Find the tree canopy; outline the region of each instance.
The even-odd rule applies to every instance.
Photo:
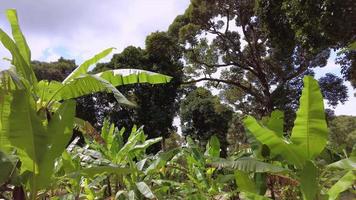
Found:
[[[341,153],[344,148],[349,154],[352,150],[354,145],[355,145],[356,135],[356,118],[355,116],[351,116],[341,115],[342,116],[337,116],[332,119],[329,124],[330,128],[330,138],[331,142],[330,144],[333,149],[340,153]]]
[[[310,40],[300,43],[301,37],[298,30],[304,28],[291,24],[289,18],[283,17],[288,14],[280,5],[289,6],[287,1],[278,1],[274,2],[264,1],[248,1],[192,0],[190,5],[183,15],[178,16],[170,26],[169,31],[178,34],[187,65],[184,72],[191,77],[185,83],[194,83],[208,80],[208,86],[220,89],[223,99],[244,113],[249,113],[259,117],[267,115],[274,109],[280,109],[286,111],[286,119],[290,121],[295,117],[291,114],[297,109],[297,100],[301,93],[301,77],[307,74],[313,74],[313,69],[317,67],[324,67],[329,57],[331,48],[342,46],[351,41],[350,37],[343,43],[340,37],[332,37],[332,42],[326,39],[321,42]],[[321,79],[323,92],[330,105],[335,105],[347,101],[347,91],[343,84],[343,80],[331,75]],[[290,20],[297,17],[289,13]],[[305,2],[310,6],[315,3]],[[332,85],[336,87],[323,87]],[[277,18],[283,20],[277,22]],[[319,31],[313,28],[313,32]],[[308,35],[308,31],[302,33]],[[310,24],[309,29],[314,27]]]
[[[228,143],[226,137],[228,132],[230,121],[232,117],[233,112],[227,105],[221,104],[220,100],[217,96],[213,96],[210,91],[199,86],[198,88],[189,93],[184,99],[181,104],[180,113],[181,123],[183,135],[190,136],[198,141],[202,146],[206,145],[209,139],[214,135],[218,137],[221,144],[222,156],[226,156]]]

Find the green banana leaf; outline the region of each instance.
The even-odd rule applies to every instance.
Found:
[[[54,81],[49,82],[47,81],[40,81],[37,87],[37,93],[40,97],[42,102],[46,102],[48,103],[52,101],[58,101],[76,98],[82,96],[98,92],[104,91],[113,93],[116,100],[120,103],[125,105],[134,106],[134,104],[129,101],[126,97],[111,84],[105,80],[97,76],[88,74],[87,75],[83,75],[68,82],[64,84]]]
[[[115,162],[118,163],[126,160],[127,157],[132,150],[133,150],[137,143],[139,143],[143,133],[142,132],[138,130],[139,131],[132,130],[132,132],[128,140],[115,156]]]
[[[167,83],[171,81],[172,77],[165,75],[144,70],[134,69],[118,69],[114,70],[110,70],[106,71],[96,74],[98,76],[106,80],[116,87],[116,86],[140,83],[158,84]]]
[[[50,185],[51,181],[50,177],[52,176],[55,164],[55,159],[61,156],[67,145],[72,135],[73,126],[74,126],[73,122],[75,114],[75,108],[76,104],[74,100],[65,101],[59,108],[49,122],[46,137],[46,144],[47,146],[43,148],[44,153],[43,157],[39,159],[39,166],[40,172],[37,178],[37,187],[41,188]]]
[[[253,193],[258,193],[258,189],[257,189],[256,185],[252,179],[250,178],[248,173],[238,170],[236,170],[234,174],[235,176],[235,180],[238,187],[238,190],[241,191]]]
[[[20,29],[18,22],[16,11],[12,9],[6,10],[7,17],[10,23],[13,35],[15,42],[0,28],[0,40],[6,49],[11,53],[12,57],[12,63],[15,67],[17,72],[26,80],[32,85],[37,85],[37,80],[35,76],[34,72],[30,65],[30,51],[27,44],[25,39]]]
[[[299,147],[298,149],[302,152],[301,154],[305,160],[311,160],[321,153],[325,146],[328,138],[328,131],[327,124],[325,118],[324,106],[323,99],[318,83],[313,77],[309,76],[305,76],[303,80],[304,81],[304,85],[301,98],[300,99],[300,106],[297,112],[297,116],[292,130],[291,139],[290,137],[291,142]]]
[[[351,170],[356,169],[356,157],[353,156],[353,157],[346,158],[330,164],[326,167],[329,169],[336,169]]]
[[[157,159],[152,162],[146,169],[144,173],[147,174],[154,173],[155,170],[160,168],[166,165],[167,162],[171,160],[174,156],[180,152],[182,150],[179,148],[175,148],[168,151],[164,152],[163,152],[159,154]]]
[[[317,199],[318,189],[318,184],[317,179],[318,175],[318,171],[315,165],[311,161],[307,161],[302,170],[300,176],[300,187],[303,197],[304,200],[313,200]]]
[[[249,177],[248,173],[237,170],[234,174],[236,183],[240,192],[240,198],[246,200],[269,200],[269,198],[263,196],[258,194],[259,192],[259,190],[255,182]]]
[[[75,101],[65,101],[54,114],[49,122],[47,119],[46,110],[41,110],[37,111],[35,102],[27,91],[18,89],[10,92],[2,97],[4,98],[0,103],[1,120],[0,139],[1,149],[8,152],[14,148],[18,157],[21,162],[21,173],[27,171],[32,172],[30,184],[34,187],[40,188],[49,185],[55,159],[60,156],[71,137],[73,126],[73,121],[75,113]]]
[[[26,62],[22,56],[14,41],[1,29],[0,30],[0,40],[6,49],[11,53],[12,57],[12,63],[15,67],[17,72],[26,80],[31,84],[35,84],[38,82],[37,81],[34,74],[32,69]]]
[[[6,12],[7,18],[10,23],[12,31],[12,34],[14,38],[16,44],[22,56],[27,64],[30,65],[31,59],[31,53],[29,47],[21,30],[19,26],[19,24],[16,10],[12,9],[8,9]]]
[[[0,152],[0,167],[1,171],[0,176],[0,185],[2,185],[8,181],[9,180],[10,180],[12,175],[15,174],[16,169],[16,165],[15,164],[10,158],[8,155],[1,151]]]
[[[125,96],[120,93],[115,87],[117,86],[138,83],[146,83],[155,84],[166,83],[170,81],[171,77],[164,75],[156,73],[146,71],[142,70],[114,70],[92,75],[88,74],[82,75],[71,80],[65,83],[62,83],[54,81],[49,82],[47,81],[40,81],[37,88],[37,93],[40,97],[42,101],[47,102],[54,100],[58,101],[63,100],[70,99],[93,93],[99,92],[103,91],[112,92],[118,102],[125,105],[134,106],[134,104],[127,100]]]
[[[101,133],[101,136],[105,142],[106,149],[110,150],[112,146],[114,140],[115,134],[115,125],[112,123],[111,125],[108,120],[105,119],[103,125]]]
[[[336,200],[340,193],[346,190],[352,186],[355,183],[356,179],[355,171],[354,170],[350,170],[352,171],[349,171],[340,179],[329,189],[327,193],[329,196],[329,200]]]
[[[209,156],[217,158],[220,157],[220,143],[218,138],[214,135],[210,138],[210,139],[206,147],[206,153],[204,153],[209,155]]]
[[[42,120],[37,114],[35,107],[35,103],[25,90],[16,90],[5,96],[1,102],[1,111],[4,115],[1,119],[1,128],[0,132],[1,144],[10,145],[16,149],[18,157],[19,157],[22,163],[21,170],[23,172],[27,170],[32,172],[38,175],[38,164],[45,152],[45,148],[47,147],[47,138],[48,136],[45,129],[42,124]]]
[[[67,76],[63,82],[64,83],[66,83],[82,75],[88,74],[87,73],[90,66],[95,64],[100,60],[110,54],[114,48],[108,48],[97,54],[91,58],[85,61],[79,66],[70,74]]]
[[[259,124],[256,119],[251,116],[247,116],[243,121],[245,126],[249,130],[251,134],[255,136],[257,140],[266,145],[270,148],[272,154],[275,155],[280,155],[287,161],[292,164],[294,164],[299,167],[302,167],[303,163],[304,163],[302,159],[303,157],[300,152],[300,151],[297,150],[297,146],[288,142],[284,139],[278,136],[278,134],[271,130]]]
[[[161,141],[162,139],[162,137],[158,137],[158,138],[149,139],[145,141],[141,144],[138,144],[133,147],[132,151],[145,150],[152,145]]]
[[[271,155],[280,155],[291,164],[295,164],[298,168],[302,168],[306,161],[314,159],[325,147],[328,135],[328,132],[325,119],[323,100],[317,81],[310,76],[306,76],[304,79],[304,86],[300,102],[300,107],[298,111],[294,126],[292,130],[291,141],[288,141],[282,138],[279,133],[261,125],[252,116],[247,116],[243,121],[245,126],[256,138],[259,141],[263,144],[267,145],[271,151]],[[282,129],[280,125],[278,127],[269,125],[273,129],[278,130]]]
[[[278,134],[278,136],[283,137],[284,121],[284,113],[282,111],[278,110],[274,110],[271,114],[270,118],[269,116],[265,124],[267,128],[268,128]]]
[[[231,160],[221,159],[217,161],[210,163],[210,165],[211,165],[218,168],[226,168],[235,170],[239,170],[245,172],[251,172],[262,173],[267,172],[274,173],[285,172],[289,171],[289,170],[279,166],[268,163],[263,162],[255,159],[253,158],[247,157],[245,158],[241,158],[237,160],[233,161]]]

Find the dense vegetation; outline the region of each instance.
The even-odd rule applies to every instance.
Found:
[[[334,116],[331,110],[324,110],[324,98],[331,107],[347,101],[347,91],[343,79],[354,81],[355,38],[349,25],[341,20],[349,17],[350,12],[345,11],[349,1],[338,4],[331,0],[301,3],[297,1],[220,1],[193,0],[184,14],[177,17],[166,32],[154,32],[147,37],[145,49],[131,46],[114,55],[109,63],[97,63],[112,52],[113,48],[108,48],[77,66],[74,60],[60,59],[56,62],[49,63],[31,60],[31,53],[19,26],[16,10],[6,11],[12,32],[12,38],[0,28],[0,41],[11,54],[11,68],[0,72],[0,198],[7,199],[234,199],[351,199],[355,197],[356,163],[356,150],[354,145],[356,137],[355,116]],[[313,78],[313,67],[324,67],[332,49],[341,49],[339,59],[344,77],[328,74],[318,80]],[[180,115],[183,137],[178,135],[172,123],[176,115]],[[342,33],[331,31],[325,22],[344,29]],[[220,96],[214,96],[210,90],[214,88],[220,91]],[[195,83],[207,81],[205,87],[196,87]],[[314,11],[324,16],[317,21]],[[336,16],[328,16],[331,11]],[[297,14],[303,10],[303,15]]]

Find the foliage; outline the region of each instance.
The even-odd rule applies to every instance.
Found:
[[[350,116],[338,116],[334,118],[333,118],[329,124],[330,128],[330,144],[331,148],[340,153],[345,149],[347,153],[351,153],[354,143],[356,136],[356,117]]]
[[[347,0],[340,2],[336,0],[322,0],[305,2],[294,0],[279,0],[275,1],[267,0],[258,0],[258,12],[262,23],[269,37],[273,43],[273,47],[279,49],[280,53],[284,53],[287,51],[291,51],[290,44],[297,44],[316,52],[329,48],[338,49],[347,47],[351,47],[355,40],[352,22],[348,20],[354,13],[351,0]],[[347,79],[355,86],[355,51],[344,51],[340,52],[340,57],[336,59],[343,69],[341,71],[346,81]]]
[[[343,26],[342,20],[333,20],[329,13],[341,9],[343,18],[350,15],[346,11],[348,7],[332,6],[334,1],[323,1],[299,3],[299,1],[292,2],[279,0],[275,1],[262,0],[258,1],[246,0],[248,1],[192,0],[184,14],[177,17],[170,27],[171,31],[178,33],[187,65],[185,71],[189,79],[183,83],[190,84],[208,80],[207,86],[221,89],[221,94],[225,101],[230,104],[237,110],[243,113],[252,115],[259,118],[270,115],[273,110],[278,109],[285,111],[286,129],[290,130],[295,117],[295,113],[301,93],[303,75],[313,74],[313,69],[317,67],[324,67],[330,54],[330,47],[343,39],[350,40],[349,32],[346,38],[338,36],[333,39],[333,43],[320,42],[311,36],[307,40],[303,40],[304,36],[310,31],[322,37],[319,27],[308,21],[310,13],[317,24],[324,27],[317,15],[312,11],[316,7],[326,4],[328,11],[318,10],[326,19],[322,22],[331,21],[339,26]],[[347,93],[342,79],[326,77],[321,80],[325,84],[321,85],[325,97],[332,106],[347,100]],[[291,11],[288,6],[296,6],[296,10]],[[308,30],[303,29],[304,24],[308,24]],[[308,23],[299,23],[300,18]],[[304,6],[308,8],[304,14]],[[334,34],[330,31],[328,27],[328,34]],[[317,45],[314,49],[309,47]],[[350,27],[345,27],[350,32]],[[298,22],[298,26],[293,24]]]
[[[191,136],[194,139],[198,141],[203,145],[205,145],[211,136],[216,135],[219,139],[222,145],[222,151],[223,156],[226,156],[226,152],[227,144],[226,137],[230,120],[232,116],[232,111],[228,107],[221,103],[218,97],[214,96],[207,90],[201,87],[189,93],[182,102],[181,105],[180,115],[183,134]]]
[[[273,159],[278,159],[280,155],[287,164],[296,166],[294,177],[299,177],[300,183],[300,189],[304,199],[319,199],[324,195],[319,185],[319,170],[322,170],[315,163],[316,159],[326,146],[326,142],[328,138],[328,134],[323,105],[323,99],[317,81],[309,76],[304,77],[304,87],[300,101],[300,105],[290,138],[283,138],[283,134],[277,133],[284,128],[274,128],[279,124],[283,124],[283,121],[273,120],[273,114],[268,122],[263,125],[257,122],[254,118],[249,116],[244,119],[244,123],[247,128],[256,138],[260,142],[268,146]],[[335,199],[341,191],[345,190],[350,186],[350,182],[354,181],[353,170],[346,167],[345,170],[349,170],[343,178],[329,189],[327,193],[330,199]],[[328,166],[348,166],[335,163]],[[279,116],[275,113],[274,117]],[[347,163],[350,161],[343,161]]]
[[[111,52],[112,48],[107,49],[88,60],[78,67],[62,82],[42,80],[38,82],[31,64],[30,50],[19,27],[16,10],[7,10],[7,16],[10,23],[14,40],[9,37],[5,32],[0,29],[0,41],[11,52],[13,69],[1,72],[1,92],[0,111],[1,115],[0,128],[0,149],[7,154],[15,156],[18,164],[15,169],[9,171],[4,176],[9,178],[2,178],[5,185],[14,173],[14,170],[18,171],[20,181],[13,184],[17,185],[13,191],[13,198],[16,198],[16,188],[20,187],[20,192],[36,200],[39,191],[47,189],[52,183],[52,176],[56,159],[64,150],[71,136],[74,123],[75,103],[72,99],[83,95],[102,91],[113,92],[117,101],[122,104],[133,105],[114,86],[138,83],[149,83],[153,84],[170,82],[171,77],[141,70],[114,70],[92,75],[87,74],[87,68]],[[24,193],[22,187],[26,187],[27,191]]]
[[[76,65],[74,60],[68,60],[63,58],[59,58],[58,61],[47,63],[49,62],[33,61],[31,62],[34,72],[38,80],[47,80],[51,81],[53,80],[62,82],[71,72],[75,69]]]
[[[6,11],[13,34],[13,39],[0,29],[0,41],[11,52],[13,68],[0,72],[0,199],[195,199],[335,199],[347,196],[354,199],[356,155],[356,150],[353,146],[354,117],[329,115],[327,123],[323,99],[328,99],[330,106],[346,99],[343,95],[342,79],[330,74],[318,81],[311,76],[305,76],[302,85],[301,74],[310,73],[305,71],[290,79],[286,79],[282,89],[277,87],[284,81],[275,79],[275,72],[262,71],[254,77],[253,70],[257,70],[257,64],[279,61],[278,50],[272,48],[269,54],[256,56],[251,54],[264,52],[263,47],[278,48],[265,42],[253,41],[255,36],[271,39],[271,35],[263,36],[260,22],[253,11],[261,6],[248,1],[215,1],[193,0],[185,15],[179,16],[166,32],[157,32],[147,38],[146,49],[130,47],[115,55],[109,63],[99,64],[94,72],[88,73],[89,67],[111,52],[112,48],[104,50],[75,68],[74,61],[60,60],[52,64],[31,62],[31,53],[19,27],[15,10]],[[179,105],[177,100],[183,90],[178,87],[183,79],[181,58],[183,50],[192,64],[192,72],[197,73],[202,65],[206,73],[217,72],[209,65],[227,61],[252,62],[250,72],[231,67],[223,76],[232,76],[242,80],[240,85],[232,84],[243,90],[224,90],[232,95],[245,100],[244,110],[235,113],[208,90],[201,87],[186,88],[187,94],[181,105],[181,117],[185,141],[172,130],[172,121]],[[227,54],[222,58],[218,55],[226,46],[221,41],[225,34],[236,39],[238,31],[226,32],[214,39],[213,46],[206,40],[198,40],[197,34],[214,29],[223,29],[224,23],[219,21],[208,23],[212,17],[219,16],[228,18],[233,17],[244,33],[247,47],[243,49],[236,47],[240,54],[235,57]],[[292,53],[298,64],[298,53],[305,53],[306,59],[319,54],[320,48],[307,39],[305,43],[299,41],[301,36],[310,37],[317,33],[310,32],[297,22],[288,22],[294,32],[302,29],[299,35],[288,34],[296,44],[285,44],[290,47],[298,46]],[[93,96],[76,100],[82,103],[83,115],[90,111],[85,109],[97,110],[95,115],[107,115],[108,119],[102,119],[100,132],[88,120],[79,118],[74,99],[89,94]],[[270,99],[266,90],[275,85],[278,95],[297,91],[284,99]],[[230,142],[237,138],[244,139],[227,154],[227,133],[231,134]],[[85,142],[80,143],[78,137],[70,141],[73,130],[84,132]],[[289,114],[274,108],[291,100]],[[290,5],[300,10],[314,4],[308,1],[305,7],[293,0]],[[292,19],[305,19],[291,11],[283,14]],[[297,110],[293,128],[288,122],[293,110]],[[139,107],[137,111],[117,106],[118,103]],[[166,72],[178,80],[169,81],[173,77],[147,71],[154,68],[156,72]],[[296,68],[285,65],[284,72],[293,72]],[[168,148],[150,150],[160,143]],[[267,101],[255,102],[258,93]],[[135,121],[145,124],[148,128],[134,126]],[[232,12],[235,8],[226,5],[236,5],[241,12]],[[177,42],[186,42],[192,45],[178,46]],[[168,83],[162,88],[151,84]],[[336,98],[329,90],[339,91]],[[252,87],[258,87],[256,94],[243,94],[256,91]],[[149,83],[143,86],[131,85],[136,83]],[[278,10],[277,15],[281,16],[285,10]],[[206,63],[198,63],[199,59],[205,59]],[[117,123],[129,125],[127,129]],[[256,105],[263,105],[260,110],[256,109]],[[290,63],[279,60],[281,65]],[[284,85],[293,89],[283,90]],[[124,69],[133,65],[136,69]],[[201,80],[212,79],[208,75]],[[218,45],[220,50],[214,49],[214,45]],[[123,88],[124,96],[118,89]],[[129,101],[126,96],[136,101]],[[250,112],[248,106],[254,107]],[[251,59],[262,59],[257,62]],[[263,82],[264,76],[268,85]],[[288,23],[283,20],[278,23]]]

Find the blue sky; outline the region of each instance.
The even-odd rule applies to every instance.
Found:
[[[0,27],[9,33],[9,28],[5,16],[5,10],[9,8],[13,8],[17,9],[22,29],[27,39],[32,52],[32,58],[36,60],[47,61],[54,61],[61,57],[73,59],[78,63],[98,52],[106,48],[111,47],[117,48],[116,52],[120,52],[124,48],[129,45],[139,46],[143,47],[146,36],[150,33],[156,31],[165,31],[173,20],[178,14],[182,14],[189,4],[189,0],[78,0],[1,0],[0,9]],[[352,89],[349,83],[347,83],[349,90],[349,101],[343,105],[339,105],[335,110],[338,115],[343,114],[356,115],[356,99],[353,95],[356,91]],[[326,73],[331,72],[336,74],[340,74],[340,67],[335,64],[332,55],[326,67],[316,70],[317,78]],[[0,47],[0,57],[10,57],[7,51]],[[9,65],[6,61],[0,60],[0,69],[4,69]]]

